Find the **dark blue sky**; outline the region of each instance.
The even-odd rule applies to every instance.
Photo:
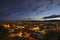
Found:
[[[38,18],[42,18],[46,16],[55,15],[60,15],[60,0],[0,0],[0,19],[9,20],[17,20],[24,19],[22,20],[27,19],[32,19],[30,18],[34,19]]]

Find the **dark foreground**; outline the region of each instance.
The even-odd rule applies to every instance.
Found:
[[[0,21],[0,40],[60,40],[60,21]]]

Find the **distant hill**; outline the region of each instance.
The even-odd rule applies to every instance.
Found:
[[[45,17],[43,19],[55,18],[60,17],[60,15],[53,15]]]

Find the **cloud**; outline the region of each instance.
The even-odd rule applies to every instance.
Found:
[[[3,20],[5,17],[6,19],[10,18],[10,19],[15,19],[16,18],[18,19],[21,18],[23,16],[23,19],[25,17],[25,18],[29,18],[33,16],[35,17],[36,16],[36,17],[40,17],[44,15],[51,15],[51,14],[54,14],[55,11],[60,11],[59,8],[60,6],[57,6],[57,4],[60,4],[60,1],[59,0],[0,0],[0,18],[3,17]],[[56,10],[54,11],[54,10]],[[16,16],[18,16],[16,17]],[[56,14],[56,13],[55,13]]]

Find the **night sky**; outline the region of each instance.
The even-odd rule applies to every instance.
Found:
[[[60,0],[0,0],[0,19],[5,20],[19,20],[32,19],[41,18],[52,15],[60,15]]]

